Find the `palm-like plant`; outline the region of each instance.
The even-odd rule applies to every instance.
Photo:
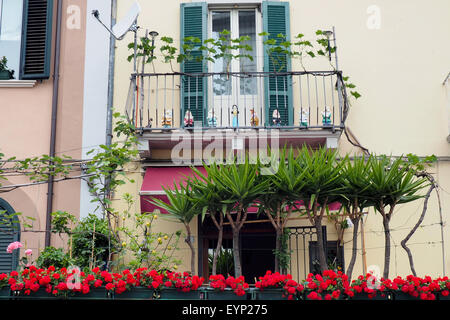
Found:
[[[224,213],[226,210],[227,205],[221,202],[227,199],[227,194],[215,184],[212,178],[211,172],[217,170],[217,166],[211,168],[205,165],[204,166],[205,170],[210,174],[205,175],[195,167],[190,168],[195,173],[191,180],[192,194],[193,198],[192,201],[197,201],[198,206],[202,213],[202,222],[207,214],[208,213],[218,231],[217,245],[212,258],[212,273],[214,276],[217,272],[217,266],[219,255],[222,251],[223,233]]]
[[[240,257],[240,250],[239,239],[240,231],[247,219],[248,209],[262,193],[266,192],[268,183],[267,179],[259,179],[258,168],[257,164],[251,164],[247,154],[244,163],[234,163],[225,165],[221,164],[218,166],[214,164],[208,167],[207,172],[218,189],[221,195],[225,197],[221,202],[223,213],[228,220],[231,226],[233,238],[233,249],[235,276],[237,277],[242,275],[242,267]]]
[[[340,197],[339,195],[342,189],[342,181],[343,177],[341,173],[344,162],[336,162],[337,152],[324,148],[316,150],[310,150],[304,146],[300,151],[297,163],[299,172],[304,172],[302,187],[297,190],[297,195],[299,199],[303,200],[304,206],[304,213],[311,223],[316,229],[317,234],[318,254],[320,268],[322,272],[328,268],[325,253],[325,245],[323,241],[322,220],[328,210],[328,204],[338,200]]]
[[[280,155],[280,163],[277,172],[273,175],[262,176],[268,180],[268,192],[262,193],[258,199],[258,203],[260,208],[259,212],[263,211],[269,219],[276,232],[276,252],[281,253],[283,234],[288,220],[291,215],[298,194],[303,188],[305,183],[304,178],[304,172],[297,164],[292,147],[287,154],[285,147]],[[275,264],[275,271],[280,271],[280,261],[276,257]]]
[[[362,217],[364,209],[373,206],[373,198],[369,191],[372,155],[368,158],[363,157],[359,158],[356,158],[352,161],[350,161],[347,156],[344,160],[344,165],[342,169],[343,178],[342,182],[344,187],[341,193],[341,199],[339,201],[353,224],[353,243],[351,259],[347,269],[347,275],[350,280],[351,278],[354,266],[356,261],[358,248],[357,239],[360,221]]]
[[[393,161],[392,157],[385,156],[373,157],[371,164],[371,168],[370,179],[371,183],[367,191],[372,195],[374,208],[380,213],[383,219],[383,226],[385,234],[385,257],[383,277],[387,279],[389,275],[390,257],[390,224],[396,205],[410,202],[418,199],[424,196],[417,193],[426,186],[427,179],[423,178],[417,178],[415,170],[405,164],[402,158],[398,158]]]
[[[175,181],[174,184],[173,189],[162,187],[168,199],[168,203],[160,199],[152,198],[149,202],[161,208],[165,209],[168,213],[168,217],[173,219],[183,224],[186,229],[186,236],[185,240],[191,251],[191,270],[192,274],[195,274],[195,250],[192,242],[190,224],[191,220],[199,213],[199,207],[197,202],[193,201],[191,184],[193,183],[189,179],[185,180],[186,186],[181,181],[178,185]]]

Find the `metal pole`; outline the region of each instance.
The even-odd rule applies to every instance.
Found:
[[[61,31],[62,9],[62,4],[63,0],[57,1],[57,19],[55,34],[55,55],[54,60],[53,83],[52,109],[51,120],[50,148],[49,157],[55,157],[56,139],[57,111],[58,109],[59,85],[60,54],[61,48]],[[51,243],[51,214],[53,210],[53,197],[54,177],[50,174],[48,181],[47,204],[46,219],[46,223],[45,246],[48,247]]]
[[[363,216],[360,221],[361,229],[361,238],[362,252],[362,256],[363,274],[366,275],[367,273],[367,266],[366,255],[365,242],[364,229]]]

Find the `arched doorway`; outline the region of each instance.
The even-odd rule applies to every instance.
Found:
[[[18,220],[16,216],[11,217],[15,212],[9,203],[4,200],[5,199],[0,198],[0,273],[6,273],[16,269],[18,264],[19,256],[19,250],[15,250],[13,253],[8,253],[6,250],[8,245],[12,242],[16,241],[20,241],[20,225]]]

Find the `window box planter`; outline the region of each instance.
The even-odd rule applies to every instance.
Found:
[[[384,298],[379,291],[374,297],[370,298],[367,293],[363,292],[360,293],[355,293],[353,297],[348,297],[349,300],[360,300],[367,301],[374,300],[378,301],[391,300],[393,299],[392,294],[389,292],[383,292],[384,296]]]
[[[149,300],[153,299],[154,290],[146,287],[135,287],[122,293],[118,293],[114,292],[113,297],[113,299],[118,300]]]
[[[265,288],[263,289],[253,289],[251,293],[252,295],[252,300],[288,300],[288,296],[283,296],[284,294],[284,289],[280,288]]]
[[[81,292],[74,292],[71,296],[70,294],[69,299],[80,300],[88,299],[91,300],[96,300],[111,299],[111,296],[104,287],[99,287],[97,288],[90,288],[90,289],[89,293],[85,294]]]
[[[54,296],[53,294],[49,293],[46,292],[45,288],[40,288],[38,291],[34,292],[30,292],[30,295],[26,295],[23,291],[13,291],[12,294],[12,299],[23,300],[36,300],[59,299],[64,299],[67,297],[65,296]]]
[[[248,293],[242,296],[238,296],[232,289],[228,288],[222,291],[213,289],[211,288],[206,288],[204,291],[206,301],[207,300],[248,300]]]
[[[11,293],[9,285],[1,288],[0,289],[0,300],[10,299],[11,297]]]
[[[8,80],[13,79],[12,73],[8,70],[1,70],[0,73],[0,80]]]
[[[160,291],[156,293],[156,298],[160,300],[200,300],[202,299],[204,294],[202,291],[198,290],[191,291],[187,292],[183,292],[180,290],[172,288],[165,288]]]
[[[400,291],[396,291],[394,292],[393,293],[393,300],[397,300],[401,301],[406,300],[420,300],[420,297],[415,297],[407,293]]]
[[[442,300],[445,301],[450,300],[450,295],[445,296],[444,297],[440,291],[437,295],[438,300]]]

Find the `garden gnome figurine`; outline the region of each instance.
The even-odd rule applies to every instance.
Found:
[[[193,125],[194,119],[190,110],[187,110],[185,114],[184,121],[185,128],[186,127],[193,127]]]
[[[250,123],[251,121],[251,126],[258,126],[259,124],[259,119],[257,115],[256,116],[255,111],[253,107],[250,110],[251,116]]]
[[[309,113],[306,109],[302,109],[300,115],[300,122],[301,126],[306,126],[304,127],[308,126],[309,114]]]
[[[238,127],[239,124],[238,119],[238,115],[239,113],[237,105],[233,105],[232,108],[231,115],[232,113],[232,126],[234,127]]]
[[[280,126],[281,124],[281,117],[279,112],[278,109],[275,109],[273,112],[272,116],[273,120],[273,124],[276,126]]]
[[[215,116],[214,109],[210,109],[208,113],[208,126],[211,127],[216,127],[217,125],[217,117]]]
[[[172,126],[172,111],[170,110],[166,110],[162,118],[162,125],[164,128],[168,128]]]
[[[326,106],[325,105],[325,109],[322,113],[321,111],[322,117],[322,122],[324,126],[330,126],[331,124],[331,114],[330,109]]]

